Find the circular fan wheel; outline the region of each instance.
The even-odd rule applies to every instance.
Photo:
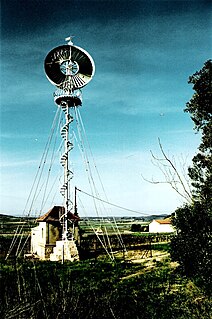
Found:
[[[51,50],[46,57],[44,64],[44,66],[47,77],[51,83],[59,88],[62,88],[67,85],[71,85],[72,90],[78,89],[83,87],[89,83],[93,76],[95,71],[95,67],[94,62],[91,56],[84,50],[78,47],[70,45],[62,45]]]

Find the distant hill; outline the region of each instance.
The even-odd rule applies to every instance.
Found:
[[[115,218],[116,221],[137,221],[135,220],[142,221],[151,221],[155,219],[162,219],[170,217],[172,215],[164,214],[155,215],[157,214],[153,215],[145,216],[120,216],[116,217],[112,216],[99,217],[95,216],[89,216],[85,218],[86,217],[81,217],[81,220],[85,220],[83,219],[89,220],[87,219],[93,220],[97,220],[101,219],[106,220],[113,220]]]
[[[162,219],[166,218],[171,217],[171,215],[165,214],[158,214],[160,215],[152,214],[154,215],[144,216],[123,216],[115,217],[116,220],[136,220],[151,221],[155,219]],[[7,221],[11,221],[23,219],[23,220],[27,219],[28,220],[35,220],[37,217],[26,216],[24,217],[17,216],[5,214],[0,214],[0,222]],[[99,217],[89,216],[85,218],[88,219],[99,220],[100,218],[100,217]],[[106,217],[101,217],[101,220],[102,219],[106,219],[115,218],[112,216],[104,216]],[[82,221],[84,218],[85,217],[81,217]]]
[[[2,222],[4,219],[5,221],[8,220],[6,221],[11,220],[20,219],[20,217],[10,215],[4,214],[0,214],[0,221]]]

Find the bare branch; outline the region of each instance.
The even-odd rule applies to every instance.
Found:
[[[158,137],[158,141],[159,143],[160,149],[163,155],[166,160],[171,166],[172,168],[175,172],[179,181],[182,186],[185,193],[188,197],[190,199],[192,199],[192,197],[190,193],[188,192],[182,179],[177,169],[176,168],[176,167],[172,161],[167,157],[163,149],[160,139]]]
[[[146,179],[141,173],[141,176],[143,179],[145,181],[152,184],[164,184],[162,183],[166,184],[168,182],[164,181],[156,181],[152,179],[153,180]]]
[[[190,203],[192,200],[190,182],[188,177],[186,173],[186,164],[184,160],[184,162],[180,161],[180,170],[178,170],[175,158],[174,157],[170,158],[167,155],[164,150],[161,142],[159,138],[158,139],[159,146],[162,156],[162,158],[155,156],[152,151],[150,151],[152,158],[152,164],[158,168],[161,172],[163,175],[165,179],[165,181],[161,181],[152,179],[148,179],[146,178],[141,174],[142,178],[146,181],[152,184],[169,184],[171,187],[173,189],[183,198]]]

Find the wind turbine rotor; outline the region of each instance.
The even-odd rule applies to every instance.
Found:
[[[46,57],[44,64],[46,75],[48,79],[51,83],[59,88],[64,88],[65,83],[71,83],[73,90],[78,89],[83,87],[89,83],[93,76],[95,71],[95,67],[94,62],[91,56],[86,51],[79,47],[71,45],[62,45],[51,50]]]

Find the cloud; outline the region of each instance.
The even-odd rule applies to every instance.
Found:
[[[12,168],[12,167],[14,168],[21,167],[23,168],[25,166],[32,166],[32,165],[34,166],[38,164],[39,163],[35,160],[25,160],[21,161],[17,160],[19,161],[9,162],[11,161],[1,162],[0,165],[2,168]]]
[[[36,135],[36,137],[35,138],[35,134],[32,133],[28,134],[30,133],[25,133],[21,132],[15,133],[10,131],[10,132],[5,133],[7,132],[2,133],[1,131],[0,136],[0,138],[3,139],[28,139],[36,141],[38,141],[39,138],[45,138],[46,140],[46,135],[44,134],[40,134]]]

